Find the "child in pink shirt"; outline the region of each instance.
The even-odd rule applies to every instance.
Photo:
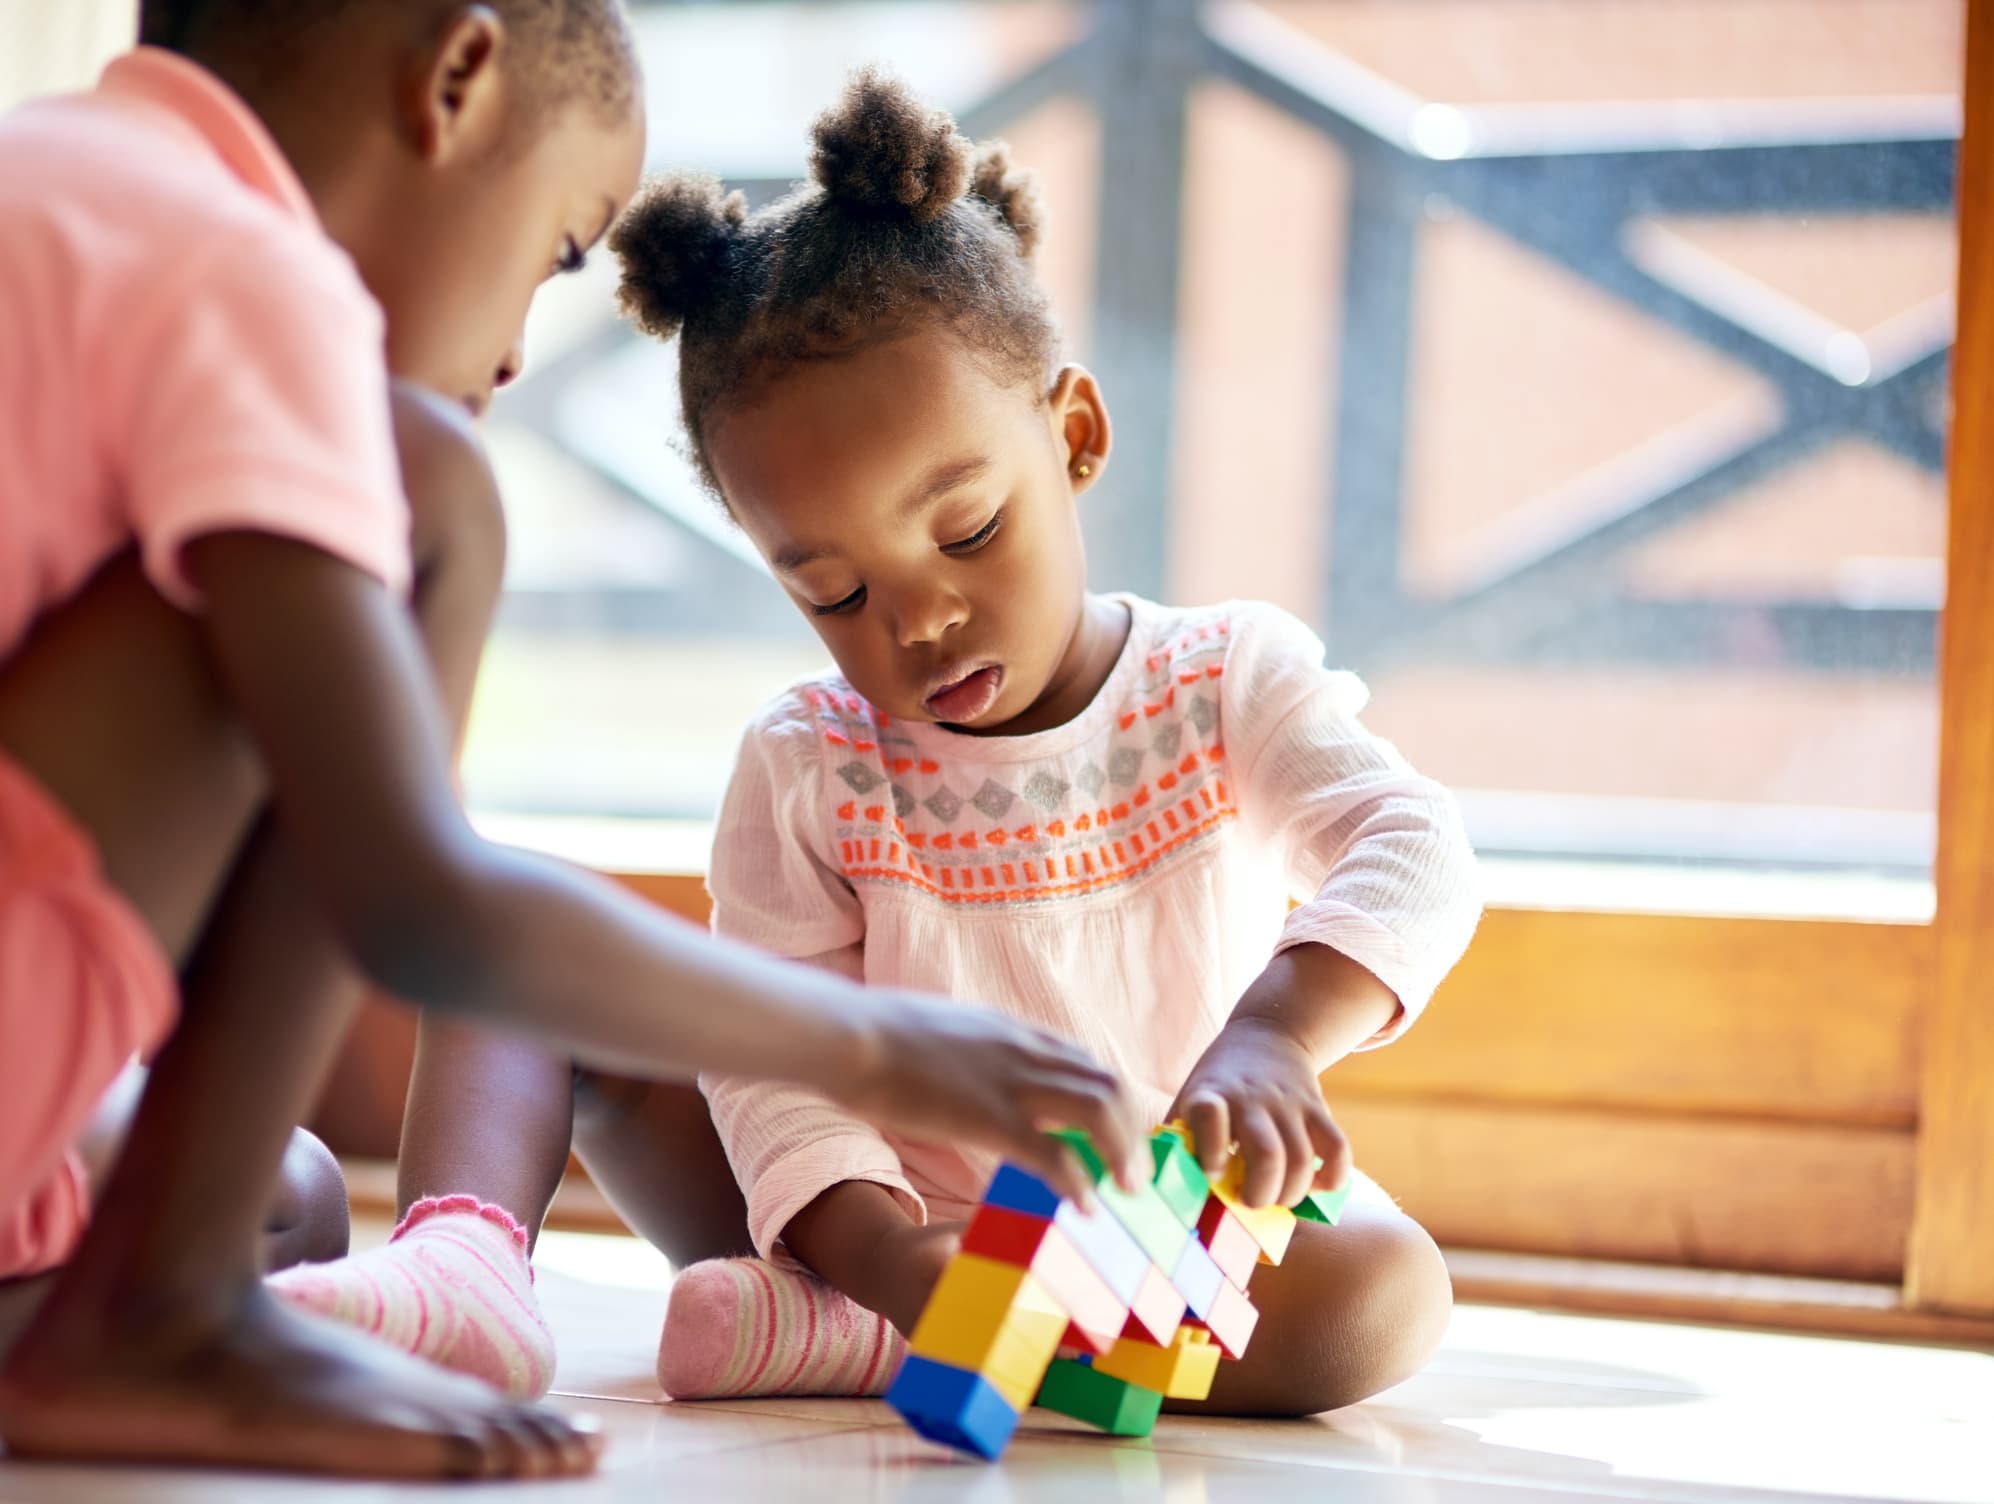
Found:
[[[1069,1174],[1038,1128],[1081,1121],[1133,1153],[1133,1114],[1110,1074],[1069,1046],[997,1016],[862,988],[702,938],[600,880],[478,840],[454,799],[449,761],[498,589],[504,537],[490,476],[467,421],[518,368],[518,331],[537,284],[578,263],[635,189],[645,137],[634,55],[616,0],[155,1],[144,8],[147,40],[89,93],[32,104],[0,121],[0,833],[0,1436],[10,1454],[195,1461],[407,1476],[573,1473],[594,1465],[588,1429],[289,1312],[261,1284],[271,1194],[364,975],[403,997],[534,1034],[585,1061],[662,1079],[717,1067],[809,1081],[865,1117],[982,1141]],[[131,1057],[159,1051],[120,1158],[100,1188],[79,1146]],[[407,1246],[511,1254],[519,1228],[440,1203],[413,1213]]]
[[[773,700],[748,730],[718,824],[710,878],[718,932],[869,984],[990,998],[1018,1019],[1076,1041],[1127,1073],[1151,1122],[1185,1116],[1209,1165],[1240,1145],[1251,1204],[1286,1203],[1355,1174],[1317,1079],[1339,1057],[1398,1038],[1463,951],[1480,913],[1476,875],[1453,801],[1359,723],[1363,686],[1323,666],[1323,645],[1284,612],[1245,602],[1188,611],[1087,590],[1077,510],[1113,448],[1105,397],[1089,372],[1061,361],[1048,306],[1029,269],[1040,220],[1029,182],[996,146],[979,151],[898,87],[866,75],[816,127],[813,183],[751,218],[707,178],[672,177],[652,188],[614,233],[628,307],[647,330],[679,339],[682,406],[697,462],[838,663]],[[700,1079],[745,1195],[745,1238],[761,1257],[699,1263],[677,1275],[661,1347],[660,1380],[673,1396],[879,1392],[996,1158],[961,1140],[875,1128],[811,1089],[713,1071]],[[1438,1341],[1451,1302],[1445,1268],[1426,1233],[1362,1176],[1340,1227],[1301,1226],[1291,1255],[1253,1285],[1266,1318],[1246,1359],[1225,1366],[1207,1410],[1298,1415],[1350,1403],[1407,1376]],[[620,1149],[585,1138],[589,1168],[641,1231],[654,1227],[661,1192],[628,1145],[652,1130],[651,1090],[595,1080],[588,1095],[617,1101]],[[565,1072],[532,1114],[557,1127],[520,1150],[540,1181],[514,1174],[515,1213],[537,1222],[567,1149]],[[432,1135],[445,1094],[432,1074],[411,1103],[429,1173],[443,1173]],[[492,1185],[502,1174],[462,1124],[455,1173]]]

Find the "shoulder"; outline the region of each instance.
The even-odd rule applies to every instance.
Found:
[[[873,751],[882,717],[837,673],[828,671],[800,678],[763,703],[750,718],[743,735],[743,754],[753,753],[779,766],[794,769],[842,755],[848,758],[854,750]]]

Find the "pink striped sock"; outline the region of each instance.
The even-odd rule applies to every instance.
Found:
[[[554,1341],[533,1290],[525,1229],[502,1208],[465,1195],[423,1199],[413,1205],[385,1247],[328,1263],[302,1265],[269,1277],[268,1288],[291,1305],[363,1330],[405,1351],[489,1383],[511,1398],[532,1399],[545,1393],[553,1380]]]
[[[783,1395],[870,1396],[885,1392],[904,1355],[905,1342],[888,1322],[820,1280],[755,1259],[718,1259],[691,1265],[674,1279],[659,1353],[658,1378],[666,1393],[676,1400]]]

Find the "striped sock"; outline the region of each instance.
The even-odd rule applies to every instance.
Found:
[[[509,1397],[529,1400],[545,1393],[553,1380],[554,1341],[533,1290],[525,1229],[501,1207],[459,1195],[417,1201],[384,1247],[328,1263],[302,1265],[269,1277],[268,1287],[289,1304],[363,1330],[407,1352],[491,1384]]]
[[[905,1342],[888,1322],[820,1280],[755,1259],[717,1259],[694,1264],[676,1276],[671,1292],[658,1363],[659,1382],[670,1397],[683,1400],[783,1395],[876,1396],[885,1392],[904,1355]]]

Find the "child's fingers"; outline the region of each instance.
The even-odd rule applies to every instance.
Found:
[[[1249,1103],[1240,1109],[1234,1129],[1244,1163],[1240,1195],[1248,1207],[1259,1208],[1273,1204],[1282,1187],[1286,1175],[1285,1150],[1281,1134],[1266,1108],[1257,1103]]]
[[[1284,1164],[1277,1199],[1280,1206],[1293,1207],[1306,1195],[1314,1178],[1316,1154],[1304,1112],[1292,1107],[1285,1107],[1274,1115],[1275,1126],[1283,1144]]]
[[[1091,1177],[1076,1153],[1062,1141],[1035,1129],[1022,1128],[1012,1150],[1016,1159],[1046,1182],[1056,1193],[1075,1202],[1082,1210],[1090,1213],[1095,1209],[1096,1199]]]
[[[1091,1072],[1077,1079],[1068,1074],[1041,1073],[1025,1092],[1024,1100],[1039,1122],[1083,1129],[1103,1161],[1126,1190],[1134,1191],[1142,1182],[1134,1159],[1139,1149],[1146,1148],[1146,1140],[1138,1140],[1133,1125],[1138,1111],[1126,1090],[1114,1078],[1095,1079]]]
[[[1206,1175],[1214,1177],[1223,1172],[1233,1142],[1228,1104],[1223,1098],[1214,1094],[1198,1093],[1182,1101],[1178,1112],[1191,1132],[1194,1155]]]
[[[1313,1177],[1313,1185],[1328,1190],[1340,1189],[1347,1181],[1354,1167],[1354,1158],[1347,1139],[1333,1118],[1326,1104],[1318,1103],[1307,1112],[1308,1135],[1316,1156],[1323,1162]]]

